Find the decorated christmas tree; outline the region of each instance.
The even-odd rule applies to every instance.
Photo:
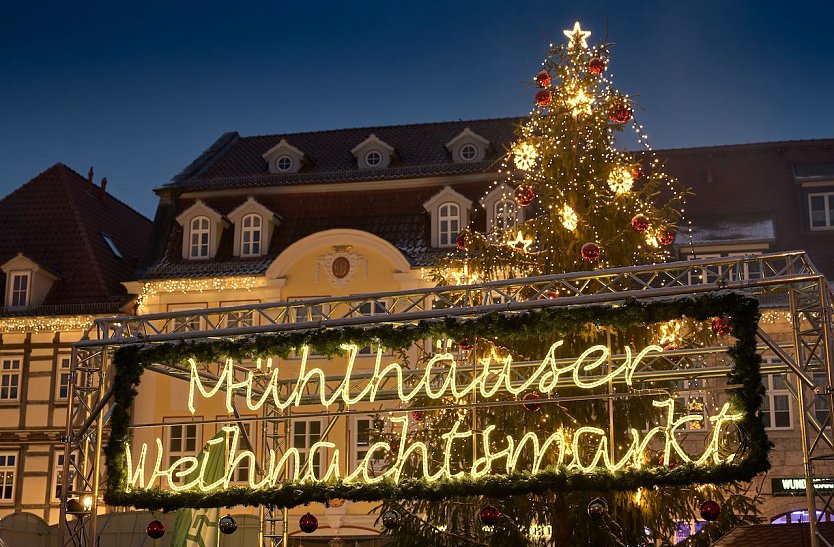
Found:
[[[589,33],[578,24],[565,32],[566,42],[552,46],[533,82],[535,107],[517,131],[517,139],[502,161],[498,178],[487,194],[494,206],[492,225],[481,231],[470,226],[457,237],[458,250],[434,270],[438,283],[448,285],[666,262],[684,214],[685,188],[667,173],[648,145],[642,126],[635,121],[633,100],[615,89],[608,68],[611,59],[609,44],[589,45]],[[398,546],[631,545],[664,544],[674,538],[681,523],[712,522],[691,544],[706,544],[733,525],[755,518],[755,502],[737,484],[558,492],[547,491],[506,497],[460,496],[440,500],[390,501],[380,507],[381,521]],[[430,444],[442,443],[437,432],[449,432],[462,422],[478,432],[492,427],[497,439],[530,430],[571,431],[586,423],[611,430],[610,447],[627,442],[628,428],[641,421],[648,426],[653,409],[645,399],[618,398],[615,387],[601,388],[597,400],[583,399],[577,391],[559,390],[565,403],[539,403],[558,394],[531,391],[521,396],[497,393],[489,401],[495,405],[477,409],[474,400],[415,399],[409,422],[409,438]],[[570,334],[553,357],[572,355],[589,342],[605,344],[616,352],[651,343],[669,347],[683,345],[687,336],[699,336],[697,327],[677,325],[674,334],[670,323],[661,333],[658,325],[617,330],[591,325]],[[539,360],[555,340],[542,335],[517,344],[496,342],[487,338],[438,341],[436,351],[451,351],[477,368],[488,359],[497,362],[511,354],[518,359]],[[478,449],[458,445],[452,452],[450,466],[468,470],[479,457]],[[645,463],[669,469],[684,463],[655,458]],[[401,432],[380,429],[379,436],[395,443]],[[687,403],[689,414],[705,403],[694,397]],[[559,298],[558,288],[530,298]],[[638,151],[627,152],[625,142],[638,143]]]

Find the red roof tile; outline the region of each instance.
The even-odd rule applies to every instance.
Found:
[[[43,304],[45,312],[52,306],[89,305],[107,303],[123,304],[127,299],[127,294],[120,282],[131,278],[150,235],[151,221],[95,185],[89,185],[86,179],[65,165],[58,163],[0,200],[0,265],[20,253],[54,273],[58,278]],[[109,235],[123,257],[116,257],[102,235]]]

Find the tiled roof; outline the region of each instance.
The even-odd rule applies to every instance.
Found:
[[[475,203],[476,227],[483,228],[484,216],[477,203],[487,189],[486,182],[473,182],[462,174],[495,173],[497,159],[513,139],[513,131],[521,118],[505,118],[245,137],[229,132],[176,177],[168,188],[181,192],[198,192],[201,199],[225,216],[250,195],[283,218],[264,260],[258,262],[232,257],[231,229],[224,231],[216,261],[210,263],[190,263],[181,259],[182,230],[176,224],[164,254],[148,272],[147,277],[230,275],[221,272],[263,273],[274,258],[290,244],[319,230],[349,228],[368,231],[394,244],[414,266],[429,265],[448,251],[430,247],[429,217],[421,204],[448,183]],[[798,177],[823,177],[834,163],[834,139],[703,147],[656,151],[669,171],[694,192],[686,206],[687,219],[706,239],[700,243],[734,243],[755,236],[757,241],[768,242],[771,250],[807,249],[816,265],[829,276],[834,278],[834,232],[808,230],[807,205]],[[349,150],[372,133],[395,148],[398,157],[388,169],[360,170]],[[484,162],[455,164],[444,145],[467,127],[491,141],[490,152]],[[294,174],[270,174],[262,154],[283,140],[304,152],[313,164]],[[351,190],[350,182],[392,181],[383,188]],[[195,202],[193,196],[181,197],[170,214],[176,215]],[[323,183],[345,183],[339,192],[318,190]],[[433,182],[418,188],[397,181],[410,178]],[[268,188],[291,186],[305,186],[292,191],[270,192]],[[211,196],[214,190],[225,190],[221,196]],[[728,239],[730,230],[738,237]]]
[[[58,277],[42,305],[47,310],[71,305],[112,303],[115,310],[128,299],[121,281],[131,278],[150,235],[151,222],[134,210],[87,180],[65,165],[59,162],[0,200],[0,265],[21,253]],[[102,234],[109,235],[123,257],[119,259],[110,249]]]
[[[810,547],[810,534],[808,524],[777,524],[775,525],[764,525],[740,526],[735,528],[721,539],[714,543],[714,547],[748,547],[752,546],[773,547]],[[828,542],[834,542],[834,523],[818,523],[818,530]]]
[[[199,158],[174,178],[171,185],[184,190],[271,186],[366,180],[389,180],[483,172],[490,169],[514,138],[513,130],[521,118],[494,119],[372,127],[262,136],[241,137],[235,133],[225,134]],[[485,161],[469,163],[453,163],[445,144],[467,128],[491,142]],[[358,169],[355,157],[351,153],[351,149],[366,139],[372,133],[395,149],[395,158],[389,167],[377,169]],[[309,163],[297,173],[271,174],[262,155],[283,140],[303,152]]]

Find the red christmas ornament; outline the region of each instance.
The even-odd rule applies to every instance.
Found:
[[[631,174],[634,180],[642,178],[645,174],[641,164],[638,163],[631,166]]]
[[[552,99],[552,95],[550,91],[546,89],[542,89],[536,93],[535,97],[535,101],[537,105],[541,107],[545,107],[550,104]]]
[[[649,225],[649,218],[642,214],[636,214],[631,220],[631,225],[634,230],[638,232],[644,232],[648,229]]]
[[[538,297],[538,299],[555,299],[559,297],[559,293],[557,291],[553,290],[544,290]]]
[[[719,317],[713,317],[711,325],[712,331],[716,334],[720,336],[725,336],[729,334],[731,330],[729,319],[726,315],[723,315]]]
[[[589,71],[594,74],[600,74],[604,71],[605,67],[605,61],[600,58],[593,58],[589,63]]]
[[[524,401],[526,401],[523,405],[525,409],[531,412],[537,412],[541,407],[541,403],[536,402],[542,397],[536,392],[531,392],[526,394],[523,398]]]
[[[619,123],[626,123],[633,117],[633,111],[630,105],[626,101],[613,105],[609,112],[609,118],[612,122]]]
[[[148,536],[152,539],[158,539],[162,537],[165,533],[165,527],[163,523],[157,520],[154,520],[149,523],[146,528],[146,532]]]
[[[489,505],[482,508],[479,513],[479,519],[481,523],[487,526],[493,526],[498,523],[500,518],[501,514],[498,509],[493,506]]]
[[[423,419],[423,412],[421,411],[416,410],[411,412],[411,416],[413,420],[418,421],[422,421]]]
[[[546,70],[542,70],[535,76],[535,80],[538,85],[543,88],[549,86],[552,80],[550,74]]]
[[[701,503],[699,507],[699,512],[701,516],[705,521],[710,522],[714,521],[718,519],[720,515],[721,509],[720,505],[714,500],[708,500]]]
[[[464,351],[469,351],[473,349],[474,345],[472,343],[469,339],[462,339],[462,340],[458,342],[458,348]]]
[[[462,233],[459,233],[456,239],[456,246],[458,250],[466,250],[467,240],[466,234],[464,232],[460,232]]]
[[[307,533],[312,533],[316,531],[318,527],[318,521],[315,516],[308,512],[299,519],[299,528],[302,532]]]
[[[598,259],[601,253],[600,249],[598,245],[592,242],[589,242],[584,244],[581,248],[581,255],[583,259],[589,262],[593,262]]]
[[[672,228],[667,228],[664,232],[659,239],[659,244],[666,246],[670,245],[674,242],[676,235],[676,231]]]
[[[515,201],[521,206],[526,206],[532,203],[535,197],[535,191],[529,186],[523,185],[517,187],[514,193]]]

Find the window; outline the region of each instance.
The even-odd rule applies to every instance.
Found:
[[[241,234],[242,238],[241,245],[241,256],[261,256],[262,220],[260,215],[254,214],[248,214],[242,220],[242,229]]]
[[[714,283],[721,279],[728,281],[736,281],[738,277],[742,280],[757,279],[762,277],[762,264],[760,260],[750,260],[744,262],[741,266],[741,271],[739,272],[735,264],[709,265],[689,274],[689,284]],[[757,252],[740,252],[727,254],[713,253],[698,254],[694,256],[689,256],[689,260],[713,258],[712,259],[731,257],[751,257],[762,253]]]
[[[0,453],[0,501],[14,501],[14,490],[16,475],[16,454],[12,453]]]
[[[21,358],[3,358],[0,362],[0,400],[18,400],[19,396],[19,392],[21,369]]]
[[[814,415],[819,424],[825,427],[829,427],[832,425],[828,421],[830,416],[828,400],[824,397],[814,397]],[[824,371],[820,371],[816,372],[813,372],[812,379],[815,385],[823,387],[827,385],[827,373]]]
[[[193,219],[190,224],[190,239],[189,258],[209,258],[209,244],[210,222],[207,217],[201,216]]]
[[[376,428],[375,420],[370,418],[362,417],[354,420],[353,425],[352,438],[353,444],[354,466],[358,466],[365,458],[372,443],[372,428]],[[376,472],[383,470],[384,466],[383,453],[377,450],[373,455],[369,466],[369,471]]]
[[[359,315],[364,316],[384,315],[386,312],[386,307],[384,302],[380,300],[371,301],[362,303],[356,310]],[[371,354],[376,352],[377,348],[373,348],[370,346],[365,346],[367,347],[360,348],[358,353],[366,355]]]
[[[168,465],[169,467],[177,460],[185,456],[196,456],[200,445],[198,442],[198,423],[190,423],[167,426],[168,440]],[[178,482],[182,482],[185,477],[173,478]]]
[[[797,510],[786,513],[772,519],[770,524],[808,523],[809,515],[807,509],[805,510]],[[834,514],[817,510],[816,513],[817,517],[816,522],[834,522]]]
[[[517,212],[517,206],[515,201],[508,198],[497,200],[494,206],[493,214],[494,224],[493,229],[496,231],[506,231],[516,226]]]
[[[204,329],[204,321],[200,309],[204,309],[207,305],[194,303],[195,304],[171,304],[167,307],[169,312],[186,311],[190,310],[194,311],[194,315],[184,315],[172,318],[169,327],[169,332],[179,332],[198,331]]]
[[[309,457],[309,450],[316,442],[320,441],[324,421],[314,419],[312,420],[294,420],[292,423],[292,447],[297,449],[300,455],[299,465],[303,469]],[[314,476],[322,478],[322,449],[317,449],[310,464]]]
[[[65,457],[65,453],[63,452],[63,448],[59,448],[60,452],[56,452],[54,456],[53,478],[52,501],[60,501],[63,484],[63,477]],[[70,460],[71,464],[75,462],[75,454],[72,454]]]
[[[788,429],[792,427],[791,411],[790,404],[790,395],[786,383],[786,376],[783,374],[771,374],[762,378],[763,385],[767,391],[766,395],[763,399],[760,411],[763,423],[766,428],[773,429]]]
[[[468,143],[461,146],[459,150],[459,154],[462,160],[467,161],[472,161],[476,158],[478,154],[478,150],[476,146],[470,143]]]
[[[239,429],[237,444],[237,454],[248,449],[257,454],[257,452],[254,447],[257,439],[253,435],[253,422],[249,421],[232,421],[218,424],[218,433],[224,428],[234,427]],[[249,484],[250,474],[255,471],[250,468],[251,460],[248,458],[243,458],[238,463],[231,478],[232,482]],[[226,448],[231,451],[231,445],[235,432],[227,430],[226,439]],[[227,415],[217,416],[218,419],[227,419]],[[252,444],[252,449],[246,441],[247,437]],[[242,416],[242,418],[249,418],[255,416]]]
[[[293,160],[290,156],[286,155],[282,155],[276,160],[275,164],[278,171],[283,172],[287,172],[291,170],[293,166]]]
[[[810,223],[811,230],[822,230],[834,228],[834,192],[826,192],[824,193],[810,193],[808,196],[809,201]]]
[[[9,305],[12,307],[20,307],[27,306],[29,301],[29,295],[31,283],[31,277],[29,272],[11,272],[11,276]]]
[[[455,245],[460,229],[460,210],[458,204],[448,202],[441,205],[438,210],[438,223],[439,228],[438,233],[439,237],[438,240],[441,247]]]
[[[118,258],[122,260],[123,256],[110,235],[101,232],[101,234],[110,251]]]
[[[254,318],[253,311],[239,311],[229,312],[226,317],[226,328],[245,327],[250,327],[254,325]]]
[[[383,157],[380,151],[375,150],[371,150],[366,153],[365,158],[365,162],[367,166],[372,167],[377,167],[381,165],[383,160]]]
[[[69,396],[70,376],[71,356],[67,355],[58,355],[57,372],[57,377],[58,381],[56,387],[56,391],[55,396],[56,400],[66,401]]]

